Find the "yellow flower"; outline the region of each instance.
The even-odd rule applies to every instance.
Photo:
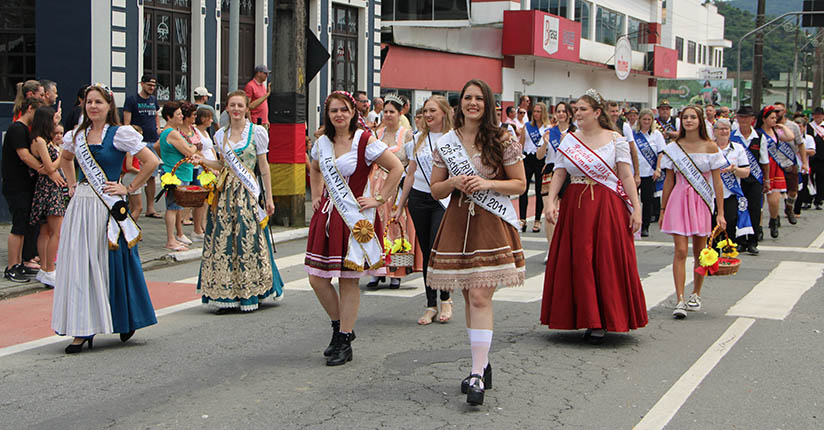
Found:
[[[403,243],[401,239],[396,239],[393,243],[391,249],[392,254],[396,253],[401,252],[403,247]]]
[[[411,243],[406,239],[404,237],[403,242],[403,248],[404,252],[406,252],[411,251],[412,247]]]
[[[699,262],[701,266],[706,267],[713,266],[718,260],[719,255],[715,250],[708,248],[704,248],[701,252],[699,256]]]
[[[161,185],[164,187],[169,185],[173,185],[177,186],[182,184],[182,181],[175,175],[170,172],[166,173],[161,176]]]
[[[263,229],[264,228],[268,225],[269,220],[269,216],[267,216],[259,223],[261,228]]]
[[[384,237],[383,243],[384,247],[385,250],[389,250],[391,253],[392,244],[390,240],[388,238]]]
[[[197,178],[200,182],[201,186],[206,187],[217,179],[215,175],[209,171],[205,170],[203,172],[199,174]]]
[[[735,258],[740,254],[737,250],[737,244],[729,239],[724,239],[726,240],[719,241],[716,246],[721,252],[721,256],[727,258]]]

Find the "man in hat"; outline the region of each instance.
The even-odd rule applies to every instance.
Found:
[[[200,87],[195,88],[193,92],[194,103],[196,104],[198,109],[203,108],[207,109],[211,112],[213,121],[212,126],[214,132],[220,128],[220,124],[219,118],[215,110],[212,106],[208,104],[208,99],[214,95],[209,92],[207,88],[202,86],[198,86]]]
[[[657,108],[659,116],[656,120],[668,144],[673,139],[678,137],[678,133],[680,128],[680,119],[671,116],[672,111],[672,107],[666,99],[661,102]]]
[[[267,77],[270,72],[268,68],[265,64],[260,64],[254,67],[254,76],[246,85],[244,89],[250,101],[249,107],[251,112],[251,119],[254,124],[261,124],[268,130],[269,126],[268,113],[268,104],[267,100],[271,92],[271,83],[266,84]]]
[[[813,136],[815,143],[815,153],[810,160],[810,182],[814,184],[816,189],[815,197],[813,201],[816,210],[821,210],[824,202],[824,109],[821,107],[816,107],[813,112],[812,116],[812,120],[807,127],[807,133]]]
[[[150,150],[154,151],[153,146],[159,139],[158,131],[160,127],[160,119],[158,115],[159,108],[155,94],[157,81],[155,77],[147,74],[142,76],[139,93],[126,97],[123,109],[123,122],[127,125],[132,124],[140,127],[142,131],[143,141]],[[152,176],[148,180],[145,187],[146,199],[146,216],[150,218],[163,218],[155,209],[154,202],[156,190],[155,176],[157,172],[152,172]]]
[[[736,114],[737,129],[731,133],[730,140],[732,144],[740,144],[747,152],[747,156],[750,167],[750,176],[741,179],[741,187],[748,204],[748,211],[756,234],[744,236],[738,238],[740,252],[747,252],[751,255],[758,255],[759,251],[757,247],[759,238],[762,233],[760,224],[762,208],[763,191],[769,189],[769,157],[767,146],[762,144],[760,136],[753,128],[755,114],[752,106],[741,106]],[[761,175],[757,175],[760,170]]]

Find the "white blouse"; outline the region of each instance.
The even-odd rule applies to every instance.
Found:
[[[734,142],[729,142],[726,148],[720,149],[730,164],[738,167],[747,168],[749,167],[749,162],[744,148],[741,144]],[[724,185],[723,195],[725,199],[731,196],[732,192]],[[740,184],[740,179],[736,175],[735,180]]]
[[[712,170],[720,169],[728,166],[729,165],[722,151],[718,151],[713,153],[688,153],[689,156],[702,173],[706,173]],[[666,169],[677,170],[677,169],[672,161],[668,156],[664,155],[661,162],[661,170]]]
[[[563,156],[559,154],[554,148],[551,143],[546,143],[547,147],[545,158],[545,165],[555,164],[558,158],[563,158]],[[569,133],[571,126],[566,129],[561,131],[561,135],[564,136],[564,134]],[[551,127],[547,129],[547,133],[552,128]]]
[[[114,147],[118,150],[124,152],[128,152],[132,155],[136,154],[147,145],[142,140],[142,135],[130,126],[119,126],[115,133],[113,141]],[[64,134],[62,148],[74,154],[77,145],[85,141],[86,135],[85,131],[78,134],[76,139],[73,137],[77,129],[76,128]],[[101,136],[105,137],[109,127],[108,124],[104,126]]]
[[[202,147],[201,153],[204,159],[212,161],[217,161],[214,150],[214,145],[212,140],[209,136],[208,132],[202,132],[196,128],[196,129],[199,134]]]
[[[656,156],[662,151],[666,145],[666,141],[661,132],[657,130],[653,130],[652,134],[643,133],[643,134]],[[654,169],[649,164],[639,150],[638,152],[639,162],[640,177],[652,177],[654,173]],[[636,146],[638,146],[637,140],[635,140]]]
[[[432,165],[432,149],[436,149],[436,142],[444,133],[429,133],[428,139],[423,142],[417,153],[417,159],[414,150],[420,134],[417,132],[413,139],[405,143],[404,147],[408,160],[417,162],[419,158],[422,161],[429,160],[430,168]],[[426,193],[431,193],[430,182],[432,178],[426,178],[422,169],[418,165],[414,175],[413,189]],[[430,148],[431,141],[431,150]]]
[[[552,127],[544,125],[542,125],[538,128],[541,138],[536,146],[525,127],[523,150],[525,154],[535,154],[542,143],[543,145],[543,135]]]
[[[357,165],[357,156],[359,143],[363,130],[357,130],[354,135],[350,150],[346,153],[336,158],[335,162],[339,172],[344,178],[348,178],[355,172]],[[365,152],[366,164],[370,165],[386,151],[388,147],[385,143],[379,140],[376,140],[366,146]],[[322,135],[311,149],[310,155],[313,160],[319,159],[319,145],[322,141],[329,142],[328,136]]]
[[[617,163],[621,162],[631,166],[632,162],[630,151],[629,144],[625,138],[616,133],[612,141],[602,147],[592,150],[598,155],[614,170],[616,170]],[[569,176],[587,176],[563,155],[559,154],[555,163],[555,170],[562,168],[566,170]],[[567,134],[562,141],[562,146],[568,139],[577,140],[571,134]]]
[[[233,142],[229,138],[224,138],[227,128],[226,126],[217,131],[214,136],[214,141],[218,146],[222,146],[227,143],[230,149],[235,150],[244,148],[248,139],[249,127],[250,123],[248,120],[244,125],[240,140]],[[256,148],[256,154],[259,155],[268,153],[269,139],[268,131],[264,127],[257,125],[252,125],[253,135],[253,142]]]

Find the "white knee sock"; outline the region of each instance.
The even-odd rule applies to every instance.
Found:
[[[475,329],[468,329],[470,341],[472,358],[472,374],[482,375],[488,363],[488,356],[491,345],[493,334],[493,330]]]

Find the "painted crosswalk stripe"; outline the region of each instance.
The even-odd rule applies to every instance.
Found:
[[[710,372],[751,326],[755,320],[751,318],[738,318],[717,340],[676,382],[658,401],[632,430],[661,430],[667,425],[698,386]]]
[[[727,315],[782,320],[787,316],[804,293],[812,287],[821,276],[824,269],[824,264],[785,261],[780,263],[770,274],[755,286],[751,291],[728,310]]]
[[[647,310],[651,309],[658,305],[674,294],[674,288],[672,268],[672,263],[651,274],[642,279],[642,284],[646,302]],[[685,287],[692,283],[694,272],[690,270],[693,266],[694,262],[693,258],[687,258],[686,265],[686,274]]]
[[[824,231],[822,231],[822,232],[809,246],[809,248],[814,249],[818,249],[822,248],[823,245],[824,247]]]

